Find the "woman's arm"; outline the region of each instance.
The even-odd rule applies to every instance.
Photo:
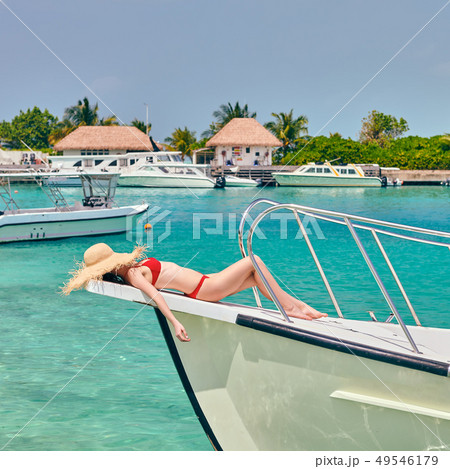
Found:
[[[139,270],[133,268],[128,270],[126,277],[126,280],[133,286],[140,289],[142,291],[148,296],[155,301],[163,315],[171,322],[175,330],[175,334],[180,341],[186,342],[190,340],[182,324],[174,316],[160,292],[147,280]]]

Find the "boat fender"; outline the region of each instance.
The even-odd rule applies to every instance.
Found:
[[[220,176],[216,178],[215,187],[216,188],[225,188],[226,182],[226,180],[224,176]]]

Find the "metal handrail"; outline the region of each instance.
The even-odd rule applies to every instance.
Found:
[[[410,333],[373,264],[355,229],[370,230],[390,270],[417,325],[421,326],[419,319],[377,234],[382,234],[408,240],[450,248],[450,244],[411,236],[353,222],[353,221],[405,231],[414,232],[436,237],[450,238],[450,233],[377,220],[369,218],[294,204],[283,204],[267,199],[257,199],[247,207],[242,216],[238,233],[239,246],[243,257],[249,256],[256,270],[267,289],[272,299],[285,319],[290,322],[289,318],[267,281],[258,264],[253,253],[252,242],[253,235],[262,219],[272,212],[285,209],[293,212],[301,231],[339,317],[343,317],[343,315],[315,251],[300,218],[299,213],[330,222],[347,226],[392,312],[391,317],[395,316],[414,352],[420,353]],[[249,217],[252,209],[257,205],[265,203],[271,206],[264,210],[253,220],[248,231],[247,247],[248,255],[244,246],[244,232],[245,224]],[[261,308],[261,301],[256,287],[253,288],[257,305]]]

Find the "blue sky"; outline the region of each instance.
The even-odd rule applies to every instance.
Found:
[[[430,136],[450,132],[450,4],[348,104],[349,100],[448,2],[443,0],[339,0],[76,0],[0,0],[0,120],[10,120],[22,110],[38,106],[61,118],[66,108],[86,96],[93,103],[98,102],[101,116],[115,114],[127,125],[135,118],[147,119],[144,103],[148,103],[153,136],[162,142],[176,127],[187,127],[200,135],[213,120],[212,114],[221,104],[238,101],[257,113],[257,120],[264,123],[271,119],[271,112],[287,112],[293,108],[295,115],[304,114],[308,117],[310,135],[338,132],[345,136],[357,139],[362,119],[373,109],[407,119],[410,129],[408,135]],[[30,30],[52,50],[55,56],[32,34]],[[17,15],[27,28],[6,8],[4,3]]]

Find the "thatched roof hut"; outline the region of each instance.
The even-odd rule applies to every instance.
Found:
[[[215,135],[206,143],[207,147],[215,147],[214,163],[220,166],[225,165],[249,166],[254,165],[272,165],[272,148],[282,146],[282,142],[253,118],[234,118],[229,122]]]
[[[153,147],[148,136],[144,132],[133,126],[81,126],[59,141],[54,147],[55,151],[86,150],[130,151],[131,152],[140,151],[152,151]]]
[[[206,143],[206,146],[211,147],[236,145],[249,146],[280,147],[283,143],[257,121],[252,118],[234,118],[229,122],[215,135]]]

